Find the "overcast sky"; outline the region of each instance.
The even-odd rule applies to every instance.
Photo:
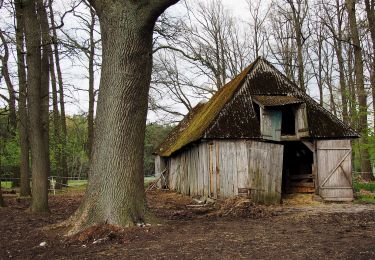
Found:
[[[66,91],[64,92],[67,96],[66,101],[67,101],[66,108],[67,113],[71,115],[76,114],[82,114],[87,112],[88,106],[88,96],[86,91],[82,91],[77,89],[86,89],[88,85],[87,74],[87,70],[80,65],[85,65],[85,61],[72,63],[72,61],[66,58],[62,60],[63,77]],[[229,9],[232,14],[240,20],[245,21],[248,14],[248,9],[246,0],[222,0],[225,7]],[[62,0],[56,0],[57,10],[62,12],[71,8],[69,6],[70,1]],[[65,28],[71,28],[78,27],[77,23],[72,16],[68,15],[64,21],[65,23]],[[9,16],[8,18],[4,16],[3,10],[0,10],[0,24],[4,25],[4,22],[7,23],[10,29],[14,20]],[[13,59],[10,63],[12,64],[14,76],[13,79],[14,84],[17,85],[16,69],[16,63],[13,55]],[[173,13],[178,11],[183,3],[182,2],[172,7],[167,11]],[[97,74],[95,80],[95,84],[98,88],[99,82],[99,74]],[[151,112],[149,115],[149,121],[154,121],[155,117]],[[1,94],[7,94],[6,90],[0,90]],[[187,0],[191,2],[198,2],[201,0]],[[4,82],[0,82],[1,87],[5,87]],[[199,100],[191,102],[194,104],[200,101]],[[2,107],[5,103],[0,101],[0,102]],[[74,34],[74,30],[69,31]]]

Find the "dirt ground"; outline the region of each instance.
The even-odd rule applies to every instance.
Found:
[[[0,258],[29,259],[33,258],[52,259],[91,259],[104,258],[127,259],[241,259],[305,259],[328,258],[355,259],[375,259],[375,204],[327,204],[315,202],[309,197],[302,199],[303,203],[293,203],[293,199],[288,199],[284,205],[276,206],[256,206],[244,199],[230,200],[204,206],[197,206],[197,201],[171,192],[152,191],[147,194],[150,209],[158,218],[161,224],[120,230],[110,227],[94,228],[72,239],[68,239],[53,232],[44,232],[42,228],[67,218],[79,205],[82,195],[63,195],[51,196],[50,203],[52,213],[48,215],[34,215],[25,211],[30,203],[26,200],[19,200],[13,195],[5,196],[9,207],[0,209]],[[40,246],[42,242],[46,242],[46,246]]]

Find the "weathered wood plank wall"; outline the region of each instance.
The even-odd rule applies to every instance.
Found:
[[[352,161],[351,159],[352,153],[350,140],[327,140],[323,141],[317,141],[317,153],[318,175],[319,195],[325,200],[340,201],[348,201],[353,200],[352,173]]]
[[[255,141],[215,141],[209,142],[203,142],[174,156],[169,159],[169,187],[177,191],[187,195],[193,196],[197,195],[224,198],[239,195],[251,196],[254,201],[268,203],[276,203],[280,201],[281,197],[282,162],[283,146],[275,144]]]
[[[283,160],[283,145],[273,143],[239,140],[235,141],[229,140],[215,140],[208,142],[202,142],[186,150],[168,158],[168,186],[172,189],[190,196],[205,196],[217,198],[225,198],[238,195],[251,197],[255,202],[270,203],[278,203],[281,199],[281,195]],[[316,184],[319,188],[319,194],[326,200],[353,200],[352,180],[351,151],[350,140],[330,140],[328,141],[315,141],[317,151],[314,172],[318,175]],[[162,161],[155,164],[161,169]]]
[[[163,186],[167,185],[167,184],[163,178],[160,178],[161,173],[164,171],[167,166],[166,164],[166,160],[165,158],[160,156],[156,156],[155,159],[155,176],[158,180],[159,179],[157,183],[157,187],[160,188]]]

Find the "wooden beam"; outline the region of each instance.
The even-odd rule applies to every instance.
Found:
[[[314,153],[315,151],[313,143],[311,143],[307,141],[302,141],[302,142],[310,151]]]
[[[289,178],[292,180],[310,179],[313,179],[315,176],[312,174],[300,174],[296,175],[289,175]]]

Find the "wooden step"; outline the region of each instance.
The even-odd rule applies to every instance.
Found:
[[[289,187],[291,188],[287,189],[287,193],[313,193],[315,192],[315,188],[309,187]]]
[[[287,176],[290,178],[288,179],[294,180],[309,179],[314,179],[315,176],[312,174],[302,174],[298,175],[291,175]]]
[[[292,187],[309,187],[314,188],[315,186],[314,182],[293,182],[289,183],[289,186]]]

